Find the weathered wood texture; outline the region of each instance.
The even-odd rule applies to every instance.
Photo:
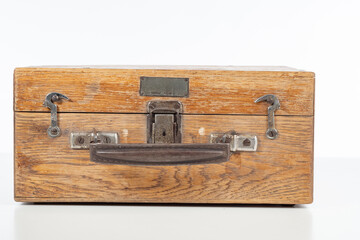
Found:
[[[285,66],[243,66],[221,65],[215,65],[217,66],[211,65],[52,65],[48,66],[40,66],[24,67],[27,68],[39,69],[48,68],[52,68],[75,69],[137,69],[160,70],[202,70],[235,71],[263,71],[270,72],[268,71],[286,72],[290,71],[291,72],[303,72],[303,70]]]
[[[71,102],[65,101],[59,105],[59,112],[101,112],[124,113],[145,113],[145,104],[150,100],[154,100],[154,97],[139,96],[139,76],[160,77],[186,77],[190,79],[190,93],[189,98],[181,98],[185,113],[192,114],[243,114],[266,115],[268,104],[254,104],[254,100],[266,94],[275,94],[280,100],[282,108],[275,113],[279,115],[287,115],[310,116],[314,115],[314,73],[295,70],[291,71],[254,71],[236,70],[232,71],[220,68],[207,68],[217,70],[207,70],[157,69],[132,69],[78,68],[17,68],[14,74],[14,111],[49,111],[42,104],[48,92],[59,92],[69,97]],[[174,100],[174,98],[158,97],[162,100]]]
[[[313,156],[313,116],[276,116],[276,123],[280,134],[277,140],[270,140],[265,137],[265,133],[267,120],[266,116],[244,116],[216,115],[212,116],[196,115],[185,115],[183,119],[183,143],[205,143],[209,141],[209,134],[213,132],[224,132],[232,129],[241,133],[256,134],[259,138],[258,152],[245,152],[233,154],[229,162],[219,164],[180,166],[127,166],[98,164],[89,161],[89,150],[71,150],[69,144],[69,134],[74,131],[91,131],[93,127],[103,131],[119,131],[121,143],[146,143],[146,114],[108,114],[62,113],[58,115],[63,133],[60,137],[52,139],[47,136],[46,131],[49,125],[50,113],[37,113],[15,112],[15,199],[19,201],[40,202],[165,202],[200,203],[253,203],[298,204],[312,202]],[[37,74],[37,78],[45,79],[30,87],[34,90],[27,90],[22,86],[27,97],[20,97],[27,103],[23,106],[17,105],[18,109],[39,109],[41,97],[47,92],[56,90],[63,93],[63,85],[48,87],[44,80],[56,78],[57,74]],[[88,96],[88,108],[97,106],[100,96],[97,89],[93,99],[83,91],[75,96]],[[86,90],[86,79],[80,77],[85,82],[77,83],[69,77],[68,82],[73,82],[77,91],[82,84]],[[129,99],[128,105],[133,102],[142,103],[135,99]],[[98,78],[91,74],[85,74],[93,80]],[[254,90],[258,96],[265,93]],[[100,88],[107,84],[101,80]],[[111,81],[112,73],[105,78]],[[126,109],[115,106],[117,111]],[[26,81],[18,81],[17,84],[21,83],[26,85]],[[196,108],[190,104],[188,110]],[[310,114],[309,108],[304,113]],[[40,93],[36,93],[36,85]],[[29,84],[35,83],[29,79]],[[75,98],[75,103],[81,100]],[[253,93],[247,93],[249,97]]]

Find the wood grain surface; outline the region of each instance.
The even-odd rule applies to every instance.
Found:
[[[75,69],[140,69],[161,70],[209,70],[232,71],[264,71],[269,72],[267,71],[288,72],[286,71],[293,72],[299,72],[303,71],[303,70],[285,66],[245,66],[223,65],[51,65],[47,66],[40,66],[24,67],[20,69],[29,68],[36,69],[53,68],[57,68],[70,69],[71,72]]]
[[[46,131],[50,123],[50,113],[15,112],[15,200],[35,202],[121,202],[216,203],[251,203],[300,204],[312,202],[313,182],[313,116],[276,116],[276,122],[279,133],[278,139],[270,140],[265,137],[267,116],[215,115],[183,115],[183,143],[207,143],[211,132],[225,132],[229,130],[235,130],[240,133],[257,135],[259,139],[258,151],[236,153],[232,155],[229,162],[218,164],[182,166],[128,166],[99,164],[89,161],[89,150],[71,150],[69,142],[70,132],[91,131],[94,127],[100,131],[118,131],[121,143],[146,143],[146,114],[60,113],[58,116],[62,134],[59,138],[48,138]],[[117,74],[100,74],[95,72],[63,74],[67,83],[61,85],[58,90],[52,82],[46,85],[45,80],[54,78],[60,81],[56,76],[61,76],[55,71],[43,73],[27,72],[31,75],[26,79],[24,71],[19,72],[17,84],[17,100],[16,110],[39,110],[41,96],[47,92],[56,90],[66,94],[64,86],[69,87],[70,82],[74,85],[71,94],[81,91],[74,96],[88,96],[80,100],[76,98],[67,107],[63,104],[63,110],[82,110],[78,102],[83,101],[82,107],[87,106],[86,110],[97,107],[99,101],[105,101],[104,95],[99,94],[98,86],[103,89],[108,81],[119,82],[120,77],[112,77]],[[284,102],[283,114],[299,111],[303,114],[312,114],[312,107],[310,99],[301,101],[302,105],[295,100]],[[188,111],[195,111],[195,105],[201,109],[202,104],[213,104],[205,101],[205,95],[199,104],[185,105]],[[246,96],[261,95],[268,85],[260,87],[254,82],[253,87],[257,86],[261,89],[254,90],[255,94],[245,91]],[[301,89],[308,89],[310,94],[309,78],[301,78],[297,80],[301,84],[307,82]],[[97,86],[84,95],[85,90],[91,82],[99,82]],[[120,102],[115,99],[115,111],[128,111],[127,107],[116,106]],[[133,102],[141,105],[143,100],[129,99],[129,106]],[[128,72],[131,79],[143,74]],[[266,108],[262,106],[257,110],[253,108],[252,112],[263,112]],[[113,97],[119,94],[120,88],[109,94]],[[229,111],[233,108],[225,103],[224,110]],[[307,91],[299,90],[300,95],[305,97]],[[102,111],[111,109],[102,105]],[[131,81],[121,80],[131,85]],[[292,90],[286,94],[296,93]],[[108,88],[115,85],[109,83]]]
[[[31,111],[48,112],[47,108],[42,105],[46,95],[50,92],[58,92],[67,96],[72,100],[59,103],[59,112],[87,112],[136,113],[145,113],[146,102],[154,99],[153,97],[139,96],[139,83],[140,76],[157,77],[180,77],[189,78],[190,88],[190,93],[188,98],[179,99],[184,105],[184,112],[190,114],[242,114],[267,115],[267,103],[254,104],[254,100],[266,94],[276,94],[281,103],[281,109],[276,112],[277,115],[313,116],[314,112],[314,76],[312,72],[281,70],[257,71],[257,69],[238,69],[234,67],[229,69],[215,68],[199,68],[201,70],[163,69],[75,68],[19,68],[14,71],[14,111]],[[173,100],[175,98],[159,97],[160,100]]]

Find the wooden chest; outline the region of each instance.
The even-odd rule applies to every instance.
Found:
[[[22,202],[141,202],[164,203],[253,203],[276,204],[305,204],[313,202],[314,84],[314,73],[285,67],[128,66],[118,66],[110,67],[101,66],[97,67],[31,67],[14,69],[14,92],[15,146],[14,150],[15,186],[15,200]]]

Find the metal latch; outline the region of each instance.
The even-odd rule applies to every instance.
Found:
[[[147,144],[140,144],[138,148],[149,153],[154,151],[150,149],[162,149],[166,147],[170,149],[168,153],[173,152],[179,155],[178,151],[184,151],[189,148],[191,152],[203,150],[204,159],[214,158],[227,156],[226,159],[228,158],[224,147],[221,153],[211,151],[222,147],[218,146],[214,146],[217,144],[227,146],[227,151],[237,152],[242,151],[256,151],[258,143],[257,137],[253,135],[244,135],[231,131],[223,133],[212,133],[210,136],[210,144],[189,144],[179,145],[182,140],[182,117],[183,107],[181,102],[177,101],[150,101],[147,106],[148,115],[147,116]],[[107,149],[118,149],[119,147],[123,150],[112,150],[106,154],[114,155],[116,151],[123,151],[128,144],[119,144],[119,135],[115,132],[99,132],[94,129],[92,132],[72,132],[70,136],[70,144],[72,149],[87,149],[91,148],[95,149],[97,145]],[[143,152],[139,152],[139,156],[136,161],[141,162]],[[134,158],[128,158],[132,153],[125,160],[133,163]],[[165,161],[170,156],[167,156]],[[123,157],[126,155],[120,155]]]
[[[272,140],[277,138],[278,134],[278,130],[275,127],[275,116],[274,118],[275,112],[276,110],[280,109],[280,104],[279,100],[276,96],[272,94],[267,94],[269,95],[265,95],[255,100],[255,103],[263,102],[264,101],[269,103],[270,105],[268,108],[268,128],[266,132],[266,134],[267,138],[272,139]]]
[[[181,114],[183,110],[181,102],[177,101],[150,101],[147,106],[148,115],[147,118],[147,143],[181,143],[182,138],[181,133]]]
[[[48,135],[53,138],[58,137],[61,135],[61,130],[59,126],[58,127],[57,110],[57,105],[54,104],[54,102],[58,102],[62,100],[60,99],[70,100],[69,98],[62,94],[54,92],[48,93],[43,104],[43,106],[49,108],[51,111],[51,122],[50,126],[47,131]]]
[[[101,143],[114,144],[118,144],[119,142],[119,137],[118,133],[114,132],[99,132],[94,129],[92,132],[72,132],[70,135],[70,144],[72,149],[89,149],[91,143]]]
[[[226,133],[212,133],[210,136],[210,143],[229,143],[230,145],[230,151],[234,152],[243,151],[255,151],[257,150],[258,140],[257,142],[257,137],[252,135],[243,135],[239,134],[234,131],[230,131]]]

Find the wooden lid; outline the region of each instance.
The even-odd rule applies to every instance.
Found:
[[[253,103],[257,98],[267,94],[275,94],[280,101],[281,107],[275,115],[297,115],[312,116],[314,112],[314,73],[286,67],[249,67],[227,66],[50,66],[48,67],[31,67],[15,69],[14,78],[14,111],[33,111],[46,112],[50,111],[42,105],[46,95],[51,92],[59,92],[69,97],[72,101],[64,101],[57,103],[59,112],[92,112],[115,113],[146,113],[146,102],[153,100],[177,100],[183,103],[185,114],[243,114],[266,115],[268,104],[264,103]],[[189,97],[174,97],[140,96],[140,77],[189,78]]]

